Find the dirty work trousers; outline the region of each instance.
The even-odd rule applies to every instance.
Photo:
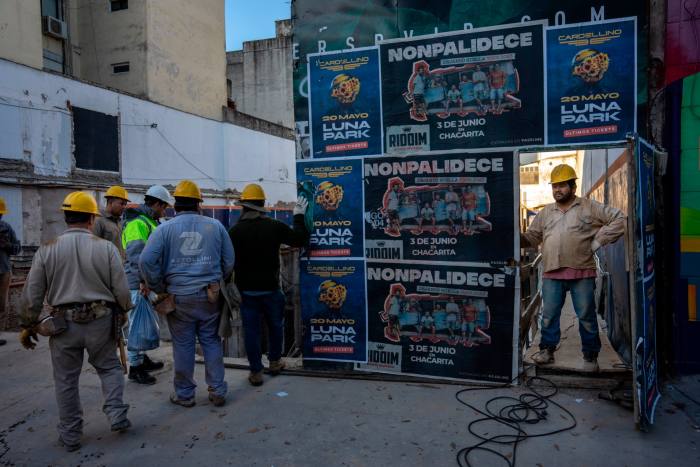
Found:
[[[279,290],[263,294],[257,293],[253,294],[242,292],[241,313],[242,322],[244,329],[244,341],[251,372],[259,372],[263,370],[261,345],[262,331],[262,319],[266,320],[269,333],[269,353],[268,357],[270,361],[275,361],[281,358],[284,333],[284,317],[285,295]]]
[[[573,280],[546,279],[543,279],[542,292],[543,307],[542,312],[540,349],[548,349],[555,350],[560,341],[561,334],[560,325],[561,311],[565,301],[567,291],[570,292],[575,312],[579,320],[579,331],[582,343],[582,351],[585,357],[590,358],[597,357],[601,347],[601,342],[599,337],[594,295],[595,285],[595,278],[589,278]]]
[[[88,323],[80,324],[67,320],[67,330],[60,334],[49,339],[54,378],[55,389],[60,421],[58,425],[59,436],[65,444],[71,445],[79,443],[82,435],[82,410],[79,394],[79,380],[82,369],[85,349],[87,350],[89,363],[94,367],[101,381],[104,403],[102,408],[111,425],[125,420],[129,406],[123,402],[124,377],[123,370],[117,355],[117,346],[112,333],[112,315],[108,315]]]
[[[194,379],[195,347],[198,338],[204,356],[205,364],[205,380],[208,386],[208,390],[218,396],[225,396],[227,392],[227,384],[224,379],[223,347],[222,340],[218,334],[218,329],[220,314],[217,304],[213,304],[208,301],[206,290],[190,295],[175,295],[175,310],[167,315],[169,328],[172,339],[174,366],[174,388],[178,399],[192,399],[195,394],[196,383]]]

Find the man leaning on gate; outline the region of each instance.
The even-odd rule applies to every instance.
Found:
[[[546,205],[536,216],[531,225],[521,236],[521,245],[534,247],[542,242],[542,259],[544,269],[542,289],[543,308],[542,313],[540,350],[532,359],[538,364],[549,364],[554,362],[556,349],[560,341],[560,318],[567,291],[571,294],[574,309],[579,320],[579,332],[581,337],[584,371],[595,372],[599,370],[597,359],[601,346],[598,329],[594,295],[596,272],[594,254],[600,247],[615,241],[625,233],[625,219],[621,211],[592,200],[575,196],[577,174],[570,165],[560,164],[551,171],[551,184],[554,203]]]

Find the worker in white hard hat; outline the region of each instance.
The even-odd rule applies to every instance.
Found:
[[[124,221],[122,235],[122,245],[125,252],[125,269],[130,290],[132,294],[132,301],[136,302],[137,295],[141,294],[148,299],[149,291],[146,286],[139,267],[140,256],[149,238],[158,225],[157,220],[165,216],[166,210],[174,202],[167,189],[160,185],[153,185],[147,191],[144,198],[144,203],[134,208],[127,209],[124,215]],[[144,351],[134,351],[128,350],[129,364],[129,380],[142,384],[155,384],[156,378],[149,373],[163,368],[163,362],[157,362],[150,359]],[[130,326],[134,313],[130,313]]]
[[[2,220],[3,215],[7,213],[7,208],[4,199],[0,196],[0,317],[4,317],[8,315],[6,311],[11,275],[11,265],[9,256],[18,254],[21,250],[21,246],[12,227],[6,222]],[[0,338],[0,345],[4,345],[6,341]],[[3,325],[0,329],[6,329]]]
[[[579,320],[579,331],[581,336],[584,371],[594,372],[599,370],[597,359],[601,346],[598,330],[594,296],[596,269],[594,254],[601,246],[614,242],[625,232],[625,220],[621,211],[590,199],[577,197],[575,193],[577,176],[574,169],[567,164],[555,166],[551,173],[551,184],[554,203],[547,205],[539,212],[526,232],[521,235],[521,245],[534,247],[542,242],[542,260],[544,269],[542,291],[543,308],[542,313],[540,351],[532,357],[536,364],[549,364],[554,362],[554,354],[560,341],[560,318],[567,291],[571,294],[573,305]]]

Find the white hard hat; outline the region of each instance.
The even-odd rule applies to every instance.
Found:
[[[146,195],[160,200],[170,205],[173,205],[173,200],[170,194],[166,188],[161,185],[153,185],[147,190]]]

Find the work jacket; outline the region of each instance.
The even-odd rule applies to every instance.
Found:
[[[281,222],[255,211],[244,210],[240,219],[228,232],[236,254],[235,273],[236,284],[242,293],[274,291],[279,289],[279,250],[281,245],[285,244],[292,247],[301,247],[307,245],[309,238],[309,233],[306,229],[303,214],[294,215],[292,228]]]
[[[180,295],[189,295],[199,292],[210,284],[217,283],[223,278],[230,276],[234,265],[234,251],[224,226],[217,220],[188,211],[179,213],[176,217],[161,225],[153,232],[140,256],[140,268],[148,287],[160,291],[164,290],[171,294]]]
[[[92,230],[95,235],[108,241],[109,241],[115,245],[123,258],[124,253],[124,248],[122,242],[122,236],[121,217],[116,217],[103,213],[102,217],[97,217]]]
[[[589,199],[577,197],[567,211],[563,212],[553,203],[545,206],[536,216],[531,225],[522,236],[532,247],[542,243],[542,256],[544,272],[548,272],[563,268],[586,269],[596,269],[593,252],[602,246],[615,241],[625,233],[625,218],[621,211]]]
[[[125,213],[125,217],[121,239],[125,255],[124,267],[130,289],[135,290],[139,289],[139,285],[143,280],[139,268],[139,258],[149,238],[158,225],[155,220],[155,214],[151,208],[141,204],[139,207],[127,209]]]
[[[68,228],[63,234],[43,245],[36,252],[23,290],[20,314],[20,323],[26,327],[35,324],[43,306],[45,297],[48,304],[53,307],[77,303],[89,303],[99,301],[114,303],[126,312],[132,308],[131,297],[119,252],[113,244],[94,235],[89,230],[80,228]]]

